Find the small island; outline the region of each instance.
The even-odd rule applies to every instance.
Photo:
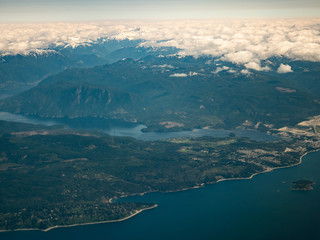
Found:
[[[294,191],[309,191],[313,190],[313,185],[315,185],[315,182],[314,182],[310,180],[309,180],[301,179],[303,180],[298,180],[292,183],[293,184],[292,189]]]

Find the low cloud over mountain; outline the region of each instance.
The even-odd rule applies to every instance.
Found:
[[[34,51],[47,51],[57,47],[74,47],[93,44],[99,39],[135,40],[142,39],[141,47],[174,47],[181,49],[178,54],[182,56],[190,55],[194,56],[205,55],[211,55],[220,59],[242,65],[249,69],[261,71],[267,71],[271,69],[260,61],[273,57],[284,57],[295,60],[302,60],[320,62],[320,19],[311,19],[285,20],[210,20],[180,21],[138,22],[106,22],[84,23],[54,23],[32,24],[0,24],[0,50],[1,54],[27,54]],[[292,69],[283,66],[277,71],[286,72]]]

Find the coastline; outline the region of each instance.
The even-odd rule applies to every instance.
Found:
[[[299,162],[296,163],[291,165],[278,167],[266,169],[265,171],[259,172],[253,174],[248,177],[236,178],[224,178],[220,179],[215,182],[201,183],[203,184],[197,185],[189,188],[185,188],[180,190],[167,191],[163,193],[171,193],[175,192],[184,191],[205,187],[205,185],[209,185],[218,183],[223,181],[240,180],[249,180],[253,178],[254,176],[265,173],[271,172],[278,169],[288,168],[296,166],[301,164],[302,162],[302,158],[310,153],[316,152],[320,151],[320,149],[316,149],[318,150],[314,150],[308,151],[302,154],[299,158]],[[149,192],[142,194],[143,195],[148,193]]]
[[[153,206],[138,210],[132,214],[126,217],[120,219],[103,221],[97,222],[92,222],[75,224],[69,225],[59,226],[53,226],[49,228],[45,229],[30,228],[26,229],[22,229],[6,230],[0,230],[0,234],[2,232],[6,232],[25,231],[41,231],[46,232],[56,228],[66,228],[71,227],[88,225],[99,224],[107,223],[120,222],[127,220],[144,211],[152,209],[158,207],[158,206],[159,205],[155,204]]]
[[[248,177],[244,178],[234,178],[220,179],[216,182],[212,182],[215,183],[216,183],[229,180],[249,180],[253,178],[254,176],[265,173],[270,172],[272,172],[274,170],[280,169],[293,167],[301,164],[302,162],[302,158],[310,153],[315,152],[316,152],[320,151],[320,149],[316,149],[318,150],[314,150],[308,151],[301,155],[298,162],[294,164],[286,166],[278,167],[267,169],[264,171],[255,173]]]
[[[252,179],[256,175],[265,173],[270,172],[274,170],[293,167],[301,164],[302,162],[302,158],[307,155],[311,153],[320,151],[320,149],[316,149],[316,150],[307,151],[300,156],[298,162],[294,164],[286,166],[271,168],[264,170],[266,171],[258,172],[253,174],[248,177],[238,178],[224,178],[220,179],[215,182],[202,183],[199,185],[194,186],[189,188],[185,188],[177,190],[168,191],[162,192],[165,193],[170,193],[190,190],[205,187],[205,185],[214,184],[224,181],[237,180],[248,180]],[[0,230],[0,234],[2,232],[27,231],[41,231],[46,232],[56,228],[65,228],[79,226],[98,224],[109,223],[117,222],[121,222],[131,218],[140,213],[144,211],[152,209],[158,207],[158,206],[159,205],[155,204],[152,206],[147,208],[141,209],[128,216],[127,217],[115,220],[110,220],[98,222],[92,222],[75,224],[62,226],[55,226],[45,229],[40,229],[34,228],[26,229],[4,230]],[[160,192],[158,191],[149,191],[151,192],[146,192],[135,194],[123,196],[121,197],[128,197],[138,195],[142,196],[149,193]]]
[[[202,183],[199,185],[194,186],[189,188],[184,188],[180,190],[175,190],[163,192],[166,193],[170,193],[184,191],[200,188],[206,186],[204,185],[209,185],[218,183],[223,181],[240,180],[249,180],[253,178],[254,176],[265,173],[271,172],[278,169],[288,168],[296,166],[301,164],[302,162],[302,158],[310,153],[320,151],[320,149],[316,149],[318,150],[314,150],[308,151],[302,154],[299,158],[299,162],[296,163],[291,165],[278,167],[272,168],[267,169],[261,172],[258,172],[253,174],[248,177],[236,178],[224,178],[220,179],[215,182]],[[143,195],[152,192],[147,192],[142,194]]]
[[[214,182],[202,183],[200,185],[196,185],[191,187],[183,188],[184,189],[165,191],[161,193],[171,193],[196,189],[201,188],[206,186],[204,185],[209,185],[218,183],[223,181],[238,180],[249,180],[253,178],[254,176],[265,173],[271,172],[278,169],[288,168],[296,166],[301,164],[302,162],[302,158],[310,153],[320,151],[320,149],[318,149],[314,150],[308,151],[304,153],[299,157],[299,161],[298,162],[291,165],[278,167],[272,168],[267,169],[261,172],[254,173],[248,177],[236,178],[223,178],[218,180]],[[138,195],[143,196],[146,194],[158,192],[161,192],[159,191],[148,191],[150,192],[146,192],[135,194],[121,196],[121,198],[136,196]]]

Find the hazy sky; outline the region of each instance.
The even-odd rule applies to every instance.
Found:
[[[286,17],[320,17],[320,0],[217,0],[0,0],[0,22],[15,22],[38,21],[82,21],[103,20],[126,19],[169,19],[202,18],[232,18],[275,17],[279,18]]]

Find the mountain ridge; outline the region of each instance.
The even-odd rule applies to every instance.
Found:
[[[289,81],[304,73],[289,73],[285,75],[267,72],[252,71],[248,74],[240,74],[242,67],[230,64],[228,69],[234,69],[237,73],[227,71],[216,73],[221,65],[213,64],[206,64],[209,58],[186,58],[182,60],[177,57],[156,57],[148,56],[137,61],[132,59],[121,60],[115,63],[89,68],[69,69],[63,72],[45,79],[36,87],[24,93],[1,102],[0,110],[44,117],[63,117],[86,116],[102,116],[108,118],[122,118],[128,121],[137,121],[145,124],[150,127],[160,127],[161,123],[169,121],[177,122],[189,129],[209,126],[215,128],[233,128],[242,124],[246,121],[254,123],[262,122],[279,126],[292,125],[304,120],[308,116],[319,114],[319,109],[320,100],[315,88],[308,90],[316,77],[305,78],[303,83],[296,80]],[[74,89],[84,84],[91,89],[96,89],[99,93],[100,99],[83,105],[74,105],[78,96],[69,92],[68,86],[72,85]],[[108,97],[100,95],[105,87],[121,93],[112,103],[114,105],[113,114],[108,114],[102,106]],[[53,108],[49,103],[56,103],[55,95],[61,103]],[[40,98],[39,92],[47,92]],[[86,99],[81,99],[82,103],[86,103]],[[117,113],[116,109],[124,109]],[[68,105],[72,106],[66,110]],[[299,87],[302,83],[304,87]]]

